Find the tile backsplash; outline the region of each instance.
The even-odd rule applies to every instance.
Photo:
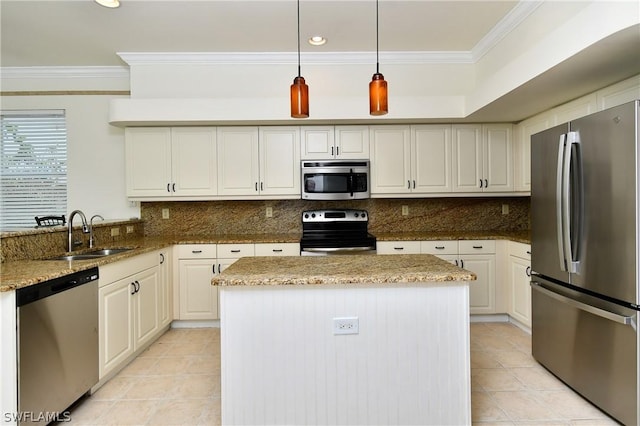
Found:
[[[352,208],[368,210],[370,218],[369,229],[373,234],[377,232],[401,232],[479,231],[488,230],[507,231],[528,230],[530,226],[530,197],[483,198],[378,199],[347,201],[264,200],[254,201],[153,202],[142,202],[141,207],[141,219],[145,222],[144,231],[146,236],[213,234],[301,233],[301,213],[305,210],[329,208]],[[272,207],[273,216],[266,218],[267,207]],[[402,206],[408,206],[408,215],[402,216]],[[163,209],[167,209],[169,219],[163,219]],[[503,214],[503,205],[508,206],[508,214]]]

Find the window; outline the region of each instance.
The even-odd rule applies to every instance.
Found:
[[[2,135],[0,149],[0,229],[6,230],[36,226],[34,216],[61,215],[66,214],[67,202],[67,137],[65,115],[64,111],[54,110],[50,111],[3,111],[0,116],[0,120]]]

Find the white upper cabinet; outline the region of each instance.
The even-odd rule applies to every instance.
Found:
[[[452,125],[453,141],[453,167],[454,191],[461,192],[482,192],[484,184],[482,170],[482,130],[480,125],[467,125]]]
[[[411,191],[422,193],[435,193],[452,192],[452,172],[451,167],[452,161],[451,125],[416,125],[411,127]]]
[[[218,127],[218,158],[219,162],[218,173],[218,191],[220,195],[240,198],[249,196],[259,198],[273,196],[280,196],[284,198],[300,198],[300,132],[299,127],[291,127],[276,126],[272,127]]]
[[[452,126],[453,140],[453,192],[510,192],[514,191],[513,166],[513,157],[512,126],[507,124],[472,125],[463,124]]]
[[[261,195],[292,195],[296,198],[301,198],[300,186],[301,182],[300,171],[300,132],[299,127],[261,127],[259,133],[259,158],[260,162],[259,171],[260,180],[259,189]]]
[[[531,156],[531,135],[549,128],[551,121],[551,114],[543,114],[524,121],[517,125],[516,130],[515,169],[515,191],[531,192],[531,166],[530,162]]]
[[[170,128],[166,127],[154,128],[140,128],[127,128],[125,134],[126,167],[127,181],[127,196],[134,198],[194,197],[216,195],[217,188],[216,179],[216,139],[215,128]]]
[[[258,194],[259,167],[258,140],[258,127],[219,127],[217,131],[218,143],[218,194],[239,196],[246,195],[252,196]]]
[[[301,159],[305,160],[348,159],[369,159],[369,130],[368,126],[355,126],[303,126],[301,129]]]
[[[370,126],[370,143],[371,165],[370,172],[371,194],[401,194],[410,192],[411,174],[411,143],[409,126]]]

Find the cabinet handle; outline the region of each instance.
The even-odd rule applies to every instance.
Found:
[[[167,186],[167,192],[170,192],[170,183],[168,183]]]
[[[165,257],[163,253],[160,253],[161,260],[160,262],[161,266],[165,261]]]
[[[336,156],[337,156],[341,155],[339,153],[339,147],[336,147]]]
[[[408,189],[412,188],[411,187],[410,184],[410,180],[406,181],[408,182]]]
[[[175,192],[176,192],[175,189],[175,185],[177,184],[173,183],[172,186],[172,191]]]
[[[456,258],[455,263],[456,264],[454,265],[459,266],[458,260]]]
[[[264,189],[264,187],[263,182],[260,182],[260,190],[263,191]]]
[[[218,274],[222,273],[221,272],[221,264],[218,264]]]
[[[331,154],[333,157],[334,153],[334,148],[332,145],[331,150]]]
[[[488,188],[488,179],[485,179],[485,188]]]
[[[483,188],[483,181],[484,180],[480,179],[480,188]]]
[[[242,251],[239,249],[234,249],[229,251],[232,253],[239,253]]]
[[[442,246],[435,246],[435,249],[440,250],[442,250],[446,247]]]
[[[394,247],[394,250],[402,250],[405,248],[403,247]]]
[[[531,251],[527,251],[525,252],[529,255],[531,255]]]
[[[416,182],[417,181],[413,180],[413,189],[417,188],[416,187]]]
[[[529,277],[531,277],[531,268],[529,265],[526,269],[526,275]]]
[[[202,253],[202,250],[192,250],[193,255],[194,254],[197,254]]]
[[[132,282],[131,284],[133,287],[133,291],[132,289],[131,295],[134,295],[136,292],[136,287],[134,282]]]
[[[216,267],[215,262],[212,266],[212,272],[215,276],[216,270],[215,272]]]
[[[481,249],[484,247],[480,245],[481,246],[474,246],[476,245],[472,246],[472,248],[477,249]]]
[[[255,182],[255,190],[257,193],[258,189],[258,182]]]
[[[283,251],[282,249],[272,249],[272,252],[279,253]]]
[[[462,268],[464,268],[464,262],[461,258],[460,263]]]

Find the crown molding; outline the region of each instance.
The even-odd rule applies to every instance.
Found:
[[[519,1],[513,9],[498,22],[474,47],[471,51],[472,60],[474,63],[478,61],[501,41],[505,37],[518,26],[532,13],[542,5],[544,1]]]
[[[152,52],[118,52],[118,56],[130,66],[143,65],[174,64],[254,65],[284,65],[297,64],[298,59],[297,52],[166,52],[162,53]],[[446,63],[472,63],[472,52],[395,52],[379,52],[380,62],[387,64],[423,64]],[[301,52],[301,61],[307,65],[339,65],[368,64],[375,63],[376,59],[375,52]]]
[[[76,66],[78,67],[4,67],[0,69],[2,79],[19,79],[68,78],[129,78],[129,68],[124,66],[90,67]]]

